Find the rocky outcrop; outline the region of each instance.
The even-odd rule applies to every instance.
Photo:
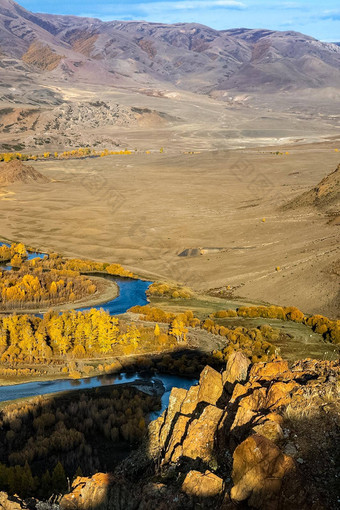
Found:
[[[226,370],[223,372],[222,377],[223,384],[229,392],[234,386],[237,381],[241,383],[247,379],[248,370],[250,365],[250,360],[244,356],[242,352],[237,351],[232,353],[228,360]]]
[[[222,378],[221,374],[209,366],[206,366],[203,370],[201,374],[199,382],[198,401],[201,402],[205,402],[214,405],[216,405],[218,401],[221,397],[223,392]]]
[[[189,428],[183,443],[181,454],[176,460],[182,456],[195,460],[198,459],[207,465],[213,466],[216,465],[215,437],[217,428],[223,414],[223,410],[211,405],[210,405],[205,408],[200,416],[190,424]]]
[[[64,496],[61,501],[60,506],[61,510],[106,510],[109,508],[131,510],[136,509],[137,495],[127,480],[123,480],[111,474],[98,473],[91,478],[79,477],[74,480],[72,487],[72,492]]]
[[[198,385],[186,390],[173,388],[170,397],[169,406],[162,416],[150,424],[148,439],[141,449],[125,461],[113,475],[96,475],[90,479],[77,479],[73,486],[73,492],[64,497],[61,503],[62,510],[93,509],[108,510],[197,509],[229,510],[235,507],[276,510],[333,508],[321,503],[321,499],[314,492],[311,504],[310,487],[301,482],[301,471],[304,461],[287,427],[287,409],[299,409],[304,399],[322,391],[333,391],[339,374],[339,363],[306,360],[289,367],[286,361],[279,359],[269,363],[259,363],[250,367],[250,362],[239,352],[230,357],[225,371],[221,375],[209,366],[203,370]]]
[[[0,492],[0,506],[1,510],[20,510],[27,509],[27,505],[17,497],[13,497],[9,498],[9,496],[4,492]]]
[[[326,210],[329,212],[333,211],[339,213],[340,185],[340,165],[338,165],[336,169],[325,177],[313,188],[305,192],[286,204],[285,203],[284,209],[293,209],[312,206],[322,210]]]

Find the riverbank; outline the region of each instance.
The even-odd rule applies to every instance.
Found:
[[[4,408],[11,402],[19,403],[25,401],[25,403],[39,396],[44,400],[54,396],[60,398],[67,397],[71,399],[75,392],[82,391],[82,392],[97,391],[108,389],[112,387],[127,388],[133,388],[147,395],[161,398],[161,409],[152,413],[151,419],[157,418],[167,407],[171,391],[173,387],[179,387],[187,390],[198,382],[197,377],[162,373],[144,369],[139,371],[89,377],[77,380],[63,379],[60,378],[44,382],[39,381],[13,386],[0,387],[0,409]]]
[[[115,281],[103,278],[99,276],[91,276],[91,278],[97,286],[97,291],[93,295],[85,297],[75,301],[56,305],[44,306],[33,308],[28,308],[8,310],[0,310],[0,315],[7,315],[16,313],[23,314],[28,314],[45,313],[51,310],[58,312],[62,312],[76,309],[84,307],[89,308],[99,306],[115,299],[119,296],[119,286]]]
[[[12,402],[28,401],[38,396],[48,399],[53,395],[60,397],[71,395],[78,391],[90,391],[96,389],[102,389],[114,386],[125,387],[133,387],[142,392],[151,396],[157,396],[161,397],[165,391],[165,387],[162,379],[167,380],[168,376],[164,374],[156,374],[151,373],[147,376],[138,372],[107,375],[100,375],[78,379],[72,379],[59,377],[51,380],[41,381],[33,381],[12,386],[4,386],[0,387],[0,408],[5,406]],[[178,380],[182,379],[179,375]],[[188,378],[182,378],[187,380]]]
[[[178,351],[174,350],[165,350],[161,352],[157,351],[145,353],[112,356],[91,358],[82,358],[81,363],[84,365],[89,365],[93,366],[93,371],[88,375],[85,374],[78,378],[71,378],[68,373],[61,372],[61,368],[71,360],[64,360],[64,365],[37,365],[31,364],[24,367],[20,366],[20,368],[41,370],[47,372],[40,375],[36,374],[11,376],[0,376],[0,389],[5,386],[11,387],[31,383],[42,383],[51,382],[59,380],[73,382],[76,386],[80,380],[88,380],[92,378],[119,377],[123,373],[132,373],[137,371],[137,368],[140,364],[140,360],[161,358],[163,356],[174,354]],[[108,373],[99,368],[102,365],[115,365],[115,369]],[[195,348],[189,343],[184,345],[185,348]],[[178,349],[179,351],[184,347],[180,345]]]
[[[197,359],[205,355],[210,356],[215,350],[220,351],[228,344],[223,336],[213,334],[203,328],[196,328],[188,327],[187,342],[178,344],[174,349],[159,351],[157,347],[153,349],[131,354],[124,354],[117,344],[115,354],[110,356],[83,358],[77,361],[76,371],[80,374],[74,381],[90,377],[102,377],[106,375],[117,376],[121,373],[137,371],[139,366],[152,366],[154,362],[168,355],[178,357],[181,353]],[[321,360],[336,360],[339,356],[339,350],[337,346],[330,343],[325,343],[321,335],[313,331],[303,324],[275,319],[253,318],[237,318],[217,319],[218,324],[231,328],[239,327],[256,328],[268,325],[279,333],[277,337],[270,340],[277,349],[277,353],[292,363],[310,357]],[[68,372],[64,373],[60,370],[71,362],[72,358],[55,359],[55,364],[36,365],[32,364],[17,366],[18,370],[36,370],[41,373],[9,375],[0,375],[0,386],[11,386],[34,382],[44,383],[56,380],[71,380]],[[154,328],[155,323],[147,320],[140,320],[139,314],[129,312],[124,317],[130,322],[150,328]],[[89,373],[82,370],[84,366],[93,368]],[[111,367],[109,372],[105,367]],[[166,324],[161,325],[165,328]]]
[[[286,306],[293,305],[309,314],[319,313],[336,318],[339,313],[336,300],[338,289],[334,269],[338,255],[336,251],[336,226],[316,209],[282,211],[277,209],[304,191],[312,189],[339,164],[339,153],[334,151],[337,146],[335,141],[310,145],[297,144],[289,149],[289,155],[277,156],[273,147],[249,150],[218,151],[194,155],[172,155],[162,154],[139,155],[127,161],[122,157],[72,161],[72,171],[59,161],[36,163],[37,169],[50,178],[59,179],[63,182],[47,184],[43,194],[33,185],[13,185],[11,191],[17,193],[17,201],[0,200],[1,232],[8,239],[17,239],[45,250],[49,248],[66,256],[82,257],[98,261],[116,261],[136,274],[150,275],[150,279],[179,282],[199,292],[228,287],[247,301],[261,300]],[[195,256],[178,256],[186,249],[217,248],[224,250]],[[105,186],[94,192],[92,182],[105,182]],[[27,221],[27,207],[19,205],[30,203],[30,217]],[[162,198],[161,211],[155,198]],[[144,190],[140,193],[140,182],[145,183]],[[256,176],[261,176],[261,184],[257,183]],[[159,179],[160,174],[168,178]]]

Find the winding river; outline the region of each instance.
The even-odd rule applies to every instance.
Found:
[[[106,376],[100,376],[75,380],[66,379],[46,381],[39,381],[9,386],[0,386],[0,402],[8,401],[41,395],[93,388],[104,386],[124,384],[128,383],[140,388],[145,387],[145,391],[161,395],[161,410],[151,413],[150,418],[154,419],[158,417],[168,405],[171,388],[176,387],[187,389],[197,383],[196,379],[164,374],[150,375],[135,373],[122,373],[118,375]],[[130,308],[137,305],[141,306],[148,303],[146,291],[152,282],[136,279],[117,277],[103,273],[90,273],[89,276],[94,275],[113,281],[118,285],[119,295],[114,299],[99,305],[76,309],[83,312],[92,308],[102,309],[113,315],[123,314]],[[47,254],[36,252],[32,252],[27,255],[30,260],[37,257],[42,258]],[[0,269],[11,270],[11,265],[2,265]]]
[[[114,299],[93,307],[77,308],[77,310],[82,311],[90,310],[91,308],[102,309],[113,315],[122,314],[132,307],[138,305],[142,306],[148,303],[146,292],[152,282],[137,279],[118,277],[103,273],[87,273],[87,276],[99,276],[102,278],[113,281],[118,285],[119,291],[119,295]]]
[[[27,257],[28,260],[31,260],[35,258],[43,258],[47,255],[45,253],[33,252],[28,252]],[[11,270],[12,268],[12,266],[8,264],[1,265],[0,263],[0,269],[5,270]],[[0,246],[5,246],[3,245],[10,247],[10,244],[4,242],[0,242]]]
[[[131,307],[138,305],[142,306],[148,303],[146,292],[152,282],[136,279],[120,277],[116,277],[106,273],[94,273],[87,273],[88,276],[96,276],[115,282],[119,289],[119,295],[111,300],[95,306],[76,308],[79,311],[85,311],[93,308],[102,309],[113,315],[123,314]],[[38,252],[30,252],[27,257],[29,261],[35,258],[44,258],[47,254]],[[11,270],[12,268],[8,263],[0,266],[0,269],[5,270]],[[4,245],[11,246],[8,244],[0,241],[0,246]]]

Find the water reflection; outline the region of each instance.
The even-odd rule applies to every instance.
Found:
[[[161,409],[151,414],[152,419],[157,418],[165,409],[168,405],[171,389],[174,387],[189,389],[192,385],[197,384],[197,379],[165,374],[143,374],[135,372],[111,375],[98,376],[89,378],[69,380],[71,379],[48,381],[39,381],[11,386],[0,386],[0,402],[16,400],[17,399],[64,392],[105,386],[112,386],[129,383],[136,383],[134,385],[143,391],[161,395]]]

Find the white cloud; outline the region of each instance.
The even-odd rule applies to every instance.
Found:
[[[157,1],[155,2],[151,1],[137,2],[132,4],[128,3],[126,4],[121,2],[104,4],[97,3],[95,11],[104,13],[122,11],[144,12],[150,14],[157,12],[164,12],[185,11],[217,9],[242,10],[246,8],[246,6],[243,2],[236,0],[180,0],[176,1]]]
[[[168,2],[160,2],[144,3],[136,4],[137,7],[145,9],[165,9],[187,10],[206,9],[215,7],[235,9],[241,9],[245,8],[245,4],[241,2],[234,0],[212,0],[208,1],[204,0],[182,0],[184,1]]]
[[[187,22],[197,22],[214,25],[223,19],[227,12],[229,16],[233,13],[247,12],[247,7],[244,2],[236,0],[180,0],[172,1],[168,0],[164,1],[159,0],[153,1],[144,0],[144,1],[133,3],[123,3],[121,2],[104,4],[97,3],[95,11],[82,13],[81,15],[87,17],[98,17],[104,21],[110,21],[114,19],[131,20],[139,20],[168,23]]]

